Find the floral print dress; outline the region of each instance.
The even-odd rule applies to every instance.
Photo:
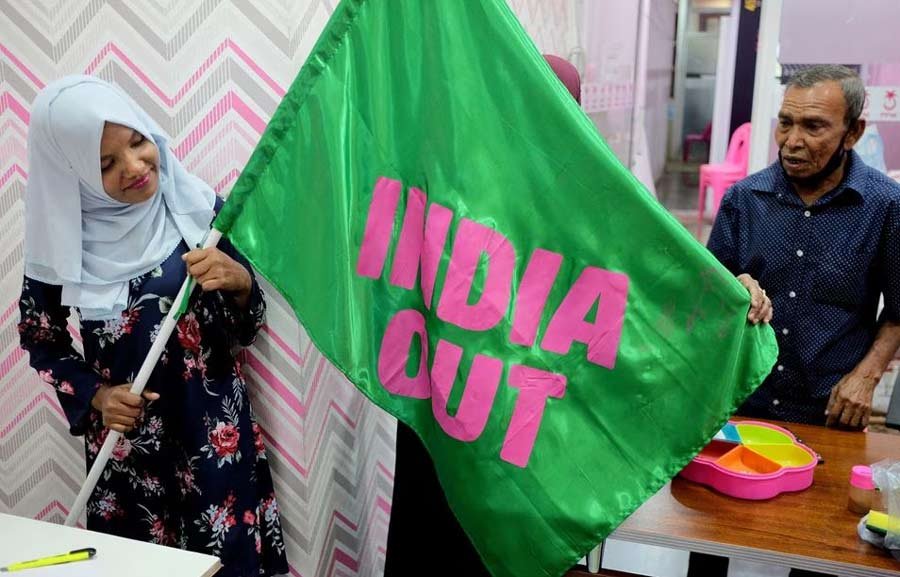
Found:
[[[278,508],[261,432],[253,416],[240,362],[233,354],[240,346],[250,345],[264,320],[265,306],[262,293],[255,279],[247,310],[241,310],[229,295],[217,291],[195,294],[189,311],[182,317],[146,387],[160,394],[159,400],[148,403],[138,425],[119,442],[87,506],[87,528],[138,540],[168,545],[219,556],[225,566],[218,576],[239,577],[280,574],[288,571]],[[114,321],[80,321],[84,355],[77,354],[67,327],[68,308],[60,305],[61,288],[25,277],[20,304],[20,339],[41,379],[54,386],[73,435],[84,435],[88,468],[95,458],[106,435],[101,414],[92,408],[91,400],[101,383],[132,383],[187,273],[180,256],[189,249],[183,242],[159,267],[131,281],[128,308]],[[223,239],[218,247],[250,270],[245,260]]]

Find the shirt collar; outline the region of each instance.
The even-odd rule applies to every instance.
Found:
[[[846,171],[843,179],[839,185],[819,199],[818,203],[825,203],[847,194],[860,202],[864,201],[864,192],[867,182],[866,165],[852,148],[848,153]],[[777,160],[764,170],[769,173],[770,178],[761,178],[754,187],[755,191],[772,194],[790,194],[796,196],[796,191],[786,176],[779,160]]]

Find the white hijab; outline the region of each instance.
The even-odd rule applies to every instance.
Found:
[[[77,307],[85,320],[115,319],[127,306],[129,281],[151,270],[163,262],[183,240],[192,248],[202,241],[214,216],[215,194],[207,184],[187,172],[167,146],[167,138],[157,124],[121,90],[99,79],[87,76],[67,76],[46,86],[33,103],[28,138],[29,174],[26,189],[25,275],[40,281],[62,286],[62,305]],[[113,199],[104,191],[100,165],[100,144],[105,122],[115,123],[134,129],[155,143],[159,151],[159,189],[151,199],[137,204],[124,203]]]

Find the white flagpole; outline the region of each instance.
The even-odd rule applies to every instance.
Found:
[[[183,283],[135,380],[130,390],[132,394],[141,395],[147,383],[180,316],[179,311],[183,299],[189,298],[194,285],[192,277],[188,276]],[[65,521],[65,526],[75,526],[105,467],[112,453],[122,434],[116,431],[110,430]],[[212,227],[206,238],[202,248],[208,248],[216,246],[221,237],[221,232]]]

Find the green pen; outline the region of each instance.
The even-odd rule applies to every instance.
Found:
[[[0,572],[12,572],[41,567],[68,563],[91,559],[96,555],[96,549],[92,548],[84,548],[63,554],[36,559],[12,564],[8,566],[0,568]]]

